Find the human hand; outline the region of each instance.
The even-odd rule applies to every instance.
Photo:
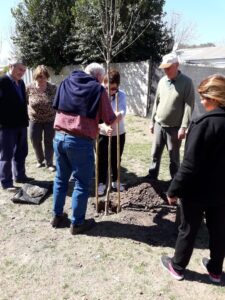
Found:
[[[120,122],[121,121],[123,116],[122,116],[121,112],[115,112],[115,114],[117,118],[117,122]]]
[[[113,135],[112,134],[113,130],[111,126],[105,126],[105,130],[108,137],[109,135],[109,137]]]
[[[177,197],[171,197],[167,196],[167,198],[169,205],[175,205],[177,202]]]
[[[178,139],[181,140],[185,138],[186,136],[186,128],[181,127],[178,132]]]

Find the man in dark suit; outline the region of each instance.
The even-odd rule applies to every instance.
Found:
[[[0,78],[0,180],[2,188],[5,190],[15,192],[16,188],[13,184],[13,179],[20,184],[32,180],[32,178],[27,177],[25,171],[25,160],[28,153],[27,134],[28,119],[26,95],[25,90],[25,85],[22,78],[26,70],[24,63],[20,60],[14,59],[9,66],[9,72]]]

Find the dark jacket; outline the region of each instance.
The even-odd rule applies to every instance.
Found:
[[[225,205],[225,108],[218,108],[205,114],[194,121],[190,125],[185,146],[184,157],[183,162],[172,182],[167,193],[171,197],[176,196],[185,200],[208,205]]]
[[[21,81],[22,87],[22,93],[24,97],[24,101],[22,101],[22,100],[18,94],[12,82],[8,76],[4,75],[5,76],[0,77],[0,129],[3,128],[10,128],[27,127],[28,125],[28,121],[27,104],[25,90],[25,85],[23,81]]]
[[[68,77],[63,80],[57,90],[53,105],[54,109],[69,113],[71,113],[90,118],[95,119],[98,110],[100,97],[104,89],[100,83],[95,78],[88,74],[82,71],[73,71]]]

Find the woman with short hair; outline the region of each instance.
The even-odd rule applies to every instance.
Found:
[[[28,109],[29,119],[29,133],[36,157],[37,161],[37,168],[45,166],[52,172],[55,171],[55,167],[53,165],[53,140],[55,132],[53,127],[55,116],[55,111],[52,106],[54,98],[56,91],[56,85],[49,82],[50,75],[47,67],[43,65],[39,65],[33,72],[33,76],[34,82],[27,86]]]
[[[117,164],[117,135],[116,124],[109,126],[104,123],[99,125],[100,130],[99,141],[99,179],[98,194],[99,196],[103,195],[106,189],[107,176],[108,164],[108,136],[112,136],[111,151],[111,158],[112,180],[112,188],[118,189],[117,179],[118,175]],[[120,150],[120,155],[119,159],[121,160],[122,154],[124,149],[125,141],[125,131],[124,118],[126,114],[126,96],[124,92],[119,89],[120,81],[120,73],[116,70],[112,69],[109,73],[109,79],[107,75],[106,75],[103,82],[106,89],[108,92],[108,85],[110,85],[110,93],[111,105],[115,113],[116,109],[116,94],[118,94],[118,109],[122,116],[122,119],[119,123],[119,128]],[[124,188],[122,184],[120,184],[119,190],[124,192]]]

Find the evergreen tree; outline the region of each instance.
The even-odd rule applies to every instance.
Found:
[[[75,33],[74,40],[78,46],[76,50],[76,62],[89,62],[94,60],[103,61],[108,61],[107,52],[110,51],[111,58],[114,62],[133,61],[145,60],[151,57],[155,61],[159,60],[161,55],[170,50],[169,48],[172,44],[172,38],[162,21],[164,0],[77,0],[73,9],[74,19],[75,17],[73,29]]]
[[[74,0],[23,0],[15,9],[11,10],[16,22],[16,29],[15,34],[12,38],[13,42],[20,52],[28,66],[33,67],[39,64],[44,64],[53,68],[57,73],[65,65],[70,63],[73,54],[65,50],[71,28],[71,24],[73,20],[72,16],[71,9],[74,4]]]
[[[12,38],[14,44],[29,67],[34,67],[39,64],[44,64],[53,68],[58,73],[62,67],[68,64],[110,61],[119,62],[144,60],[150,58],[154,61],[159,60],[160,56],[169,50],[168,48],[171,44],[171,38],[162,21],[164,0],[23,0],[12,12],[15,19],[16,29],[14,36]]]

